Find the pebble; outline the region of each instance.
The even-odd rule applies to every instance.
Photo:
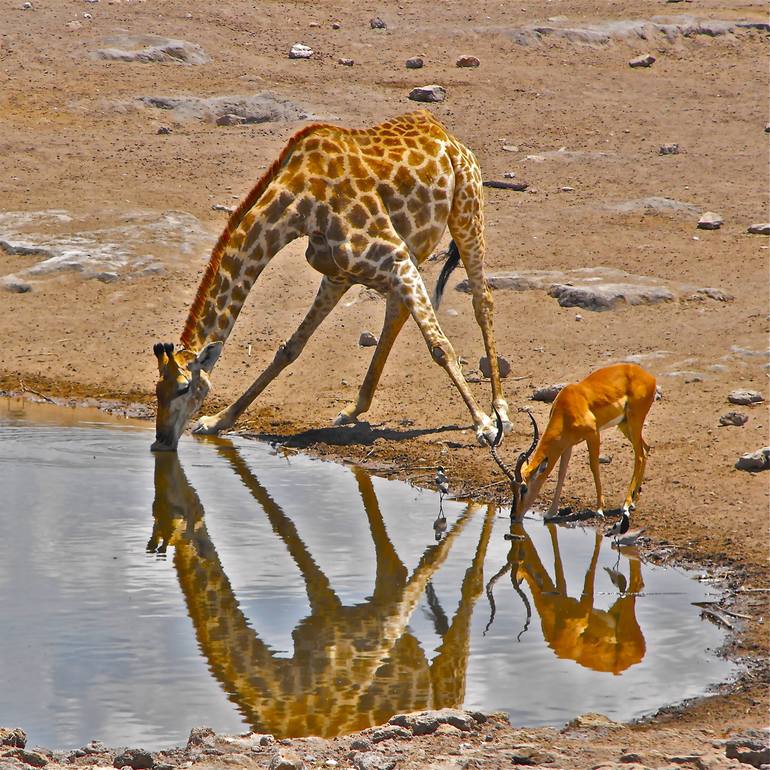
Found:
[[[22,9],[27,10],[29,10],[33,8],[33,4],[30,2],[26,2],[22,4]]]
[[[268,770],[306,770],[306,766],[302,759],[293,753],[276,753],[272,758],[268,766]]]
[[[746,405],[760,403],[765,400],[763,395],[756,391],[744,389],[738,389],[728,393],[728,402],[739,405]]]
[[[680,153],[680,149],[678,143],[672,143],[670,144],[665,144],[660,146],[659,151],[659,155],[672,155]]]
[[[465,55],[459,57],[456,61],[456,66],[464,68],[476,68],[480,66],[480,61],[477,57],[469,55]]]
[[[32,286],[28,283],[24,282],[13,276],[8,276],[0,281],[0,287],[12,293],[27,293],[32,290]]]
[[[360,336],[358,344],[362,347],[369,347],[376,346],[378,341],[376,336],[368,331],[363,331]]]
[[[373,749],[373,745],[371,741],[365,738],[360,737],[355,739],[351,743],[351,749],[359,751],[370,751]]]
[[[770,123],[767,123],[765,127],[765,133],[770,133]]]
[[[354,64],[354,60],[350,58],[345,58],[343,57],[338,59],[338,64],[345,66],[353,66]]]
[[[342,26],[340,22],[333,22],[331,26],[333,30],[337,30],[341,29]]]
[[[606,454],[600,454],[598,460],[600,464],[611,464],[612,462],[612,455]]]
[[[4,728],[0,727],[0,746],[6,746],[22,748],[26,747],[27,737],[25,731],[20,728]]]
[[[418,56],[414,56],[416,57],[411,57],[406,60],[405,65],[407,69],[418,69],[424,67],[424,60]]]
[[[656,61],[656,57],[650,54],[644,54],[633,59],[628,62],[628,65],[633,68],[646,68],[651,67],[654,62]]]
[[[83,14],[83,18],[89,20],[93,19],[92,14],[86,12],[84,13]]]
[[[502,146],[502,150],[508,152],[518,152],[518,147],[513,145],[508,145],[506,144]]]
[[[560,383],[539,388],[533,391],[532,400],[548,403],[553,402],[558,394],[567,383]]]
[[[503,173],[503,178],[508,179],[512,179],[516,177],[516,172],[510,171]]]
[[[368,734],[373,743],[378,743],[383,741],[397,738],[402,739],[412,739],[412,733],[408,730],[402,727],[393,725],[375,728]],[[413,421],[407,421],[406,426],[413,424]],[[405,424],[402,420],[401,424]]]
[[[231,126],[244,124],[247,120],[242,116],[231,113],[227,113],[217,118],[216,123],[217,126]]]
[[[433,84],[412,89],[408,96],[410,100],[421,102],[442,102],[446,97],[446,89],[439,85]]]
[[[583,316],[579,314],[576,314],[575,317],[575,321],[579,321],[578,322],[583,320]]]
[[[387,26],[384,20],[379,17],[375,17],[370,20],[370,27],[373,29],[387,29]]]
[[[748,415],[733,411],[732,411],[720,416],[719,421],[719,426],[743,426],[748,420]]]
[[[445,311],[447,316],[451,317],[455,317],[459,316],[459,312],[456,309],[450,308]]]
[[[170,127],[164,126],[160,126],[162,127],[159,127],[156,133],[160,135],[168,135],[172,133],[172,129]]]
[[[398,760],[393,757],[389,757],[377,751],[372,751],[359,754],[354,758],[354,767],[358,770],[394,770]]]
[[[300,43],[296,43],[291,48],[289,54],[289,59],[308,59],[312,57],[314,52],[310,47]]]
[[[712,230],[718,229],[723,225],[723,220],[721,216],[714,212],[706,211],[701,217],[698,222],[697,226],[699,229]]]
[[[136,770],[150,770],[154,765],[154,760],[151,753],[141,749],[126,749],[123,753],[116,756],[113,762],[113,766],[117,768],[122,768],[127,766]]]
[[[748,227],[748,232],[752,234],[770,235],[770,223],[756,223],[758,224],[753,224]]]
[[[498,355],[497,358],[500,377],[503,378],[507,377],[511,371],[510,363],[502,356]],[[489,378],[491,375],[489,360],[485,355],[479,359],[479,369],[485,378]]]
[[[754,452],[743,454],[735,464],[735,468],[739,470],[750,471],[761,471],[770,469],[770,447],[765,447]]]
[[[563,186],[559,189],[563,192],[573,192],[574,190],[574,188],[570,186]]]

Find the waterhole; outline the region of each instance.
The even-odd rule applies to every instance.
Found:
[[[69,748],[97,739],[111,745],[138,745],[153,750],[184,742],[192,726],[205,724],[226,732],[260,731],[283,737],[309,735],[333,736],[381,723],[397,712],[446,707],[506,711],[515,725],[559,724],[590,710],[624,721],[703,692],[732,673],[731,665],[714,654],[724,637],[691,603],[709,598],[709,590],[681,571],[645,564],[634,549],[619,552],[594,529],[559,527],[532,520],[512,529],[505,510],[444,499],[445,530],[433,528],[441,507],[437,494],[372,476],[359,468],[318,461],[248,440],[181,440],[178,454],[151,454],[148,427],[84,411],[54,409],[8,399],[0,401],[0,525],[4,534],[0,572],[0,725],[24,727],[32,744]]]

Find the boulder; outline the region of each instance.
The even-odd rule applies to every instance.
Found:
[[[749,405],[763,402],[765,400],[763,395],[756,391],[745,389],[736,389],[728,394],[728,402],[739,405]]]
[[[0,746],[6,746],[22,748],[26,747],[27,735],[21,728],[0,728]]]
[[[142,749],[133,749],[127,749],[123,752],[115,757],[113,761],[113,766],[117,768],[130,767],[134,770],[151,770],[154,765],[154,760],[152,754]]]
[[[556,384],[539,388],[533,391],[532,400],[548,403],[552,403],[560,391],[564,388],[567,383],[562,383]]]
[[[411,100],[421,102],[442,102],[446,97],[446,89],[439,85],[434,84],[413,88],[407,97]]]
[[[418,69],[424,67],[424,62],[422,58],[418,56],[414,56],[416,57],[411,57],[406,60],[405,65],[407,69]]]
[[[507,377],[511,371],[510,363],[502,356],[498,355],[497,358],[499,372],[501,378]],[[489,360],[485,355],[479,359],[479,369],[485,378],[491,378],[491,371],[489,363]]]
[[[743,454],[735,464],[736,469],[753,472],[770,470],[770,447],[765,447],[754,452]]]

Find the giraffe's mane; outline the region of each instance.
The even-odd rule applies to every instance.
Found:
[[[243,218],[258,201],[269,185],[275,178],[295,148],[298,142],[317,129],[327,127],[324,123],[312,123],[298,130],[288,141],[277,158],[263,175],[230,216],[212,251],[210,258],[189,311],[188,316],[180,341],[182,346],[186,348],[192,344],[194,330],[202,312],[209,291],[219,271],[224,253],[231,236],[237,229]]]

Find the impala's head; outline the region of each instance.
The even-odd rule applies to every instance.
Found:
[[[193,414],[199,409],[210,388],[209,374],[213,368],[221,352],[223,343],[218,341],[207,344],[200,352],[196,353],[182,349],[175,352],[173,343],[157,343],[153,349],[158,362],[159,378],[156,386],[157,404],[156,429],[156,440],[150,448],[154,451],[175,451],[180,437]]]
[[[533,437],[530,447],[519,455],[513,472],[500,458],[497,452],[497,447],[502,439],[504,426],[501,416],[495,408],[498,431],[494,441],[491,446],[492,456],[511,482],[512,495],[511,519],[520,519],[534,502],[541,487],[547,459],[536,468],[529,468],[528,461],[539,440],[539,430],[533,414],[528,412],[533,428]]]

